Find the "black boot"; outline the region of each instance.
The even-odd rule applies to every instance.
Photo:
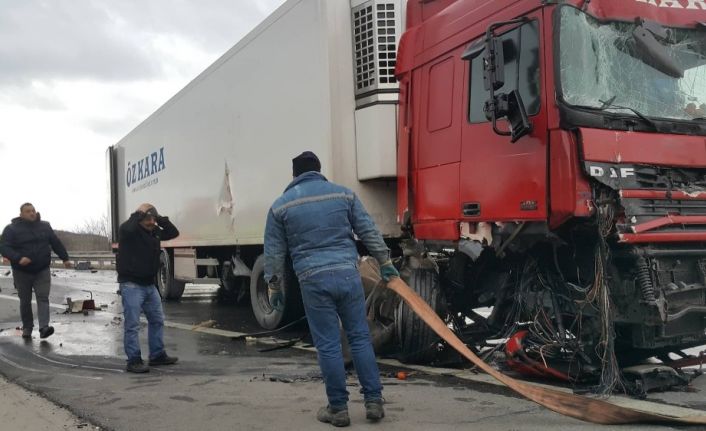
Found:
[[[136,373],[146,373],[150,371],[148,366],[145,365],[143,361],[141,359],[128,362],[126,369],[127,372]]]
[[[350,425],[350,418],[347,409],[340,410],[334,411],[329,405],[320,409],[317,414],[317,419],[321,422],[325,423],[329,423],[336,427],[346,427]]]
[[[178,362],[178,358],[176,357],[172,357],[168,356],[164,351],[161,355],[153,359],[150,359],[149,364],[151,366],[155,366],[170,365],[174,364]]]
[[[385,414],[383,406],[383,400],[374,400],[365,402],[366,414],[366,418],[371,421],[376,422],[384,418]]]
[[[53,334],[54,334],[54,330],[53,326],[46,326],[48,327],[40,328],[39,332],[40,334],[40,338],[44,339],[47,338]]]

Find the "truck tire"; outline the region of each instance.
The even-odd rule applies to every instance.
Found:
[[[397,337],[400,349],[399,360],[404,363],[425,364],[432,362],[437,356],[437,346],[439,338],[430,327],[409,308],[403,300],[398,307],[396,315]],[[416,292],[440,315],[442,301],[437,272],[430,269],[418,268],[412,270],[406,282]]]
[[[269,330],[273,330],[278,328],[301,317],[304,313],[300,290],[297,278],[289,263],[285,268],[285,272],[282,283],[285,300],[284,311],[279,311],[274,309],[269,301],[268,289],[264,277],[264,255],[257,258],[251,272],[250,285],[250,294],[252,309],[256,319],[262,328]]]
[[[177,300],[182,297],[185,287],[186,282],[175,280],[174,277],[172,260],[167,251],[162,251],[160,255],[160,265],[157,279],[158,289],[161,297],[163,301],[172,300]]]

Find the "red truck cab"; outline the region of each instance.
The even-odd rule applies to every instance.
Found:
[[[468,343],[495,337],[508,337],[521,326],[530,326],[530,344],[554,349],[558,359],[570,350],[585,369],[602,368],[593,356],[628,358],[657,356],[706,343],[706,67],[706,1],[702,0],[412,0],[407,3],[407,29],[400,43],[396,72],[400,85],[398,148],[398,217],[428,256],[434,256],[439,268],[439,292],[459,333],[468,334]],[[471,310],[478,307],[493,307],[490,316],[483,319]]]

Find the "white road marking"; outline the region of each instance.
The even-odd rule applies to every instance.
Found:
[[[100,367],[91,366],[59,361],[53,360],[46,357],[35,352],[30,352],[35,356],[48,362],[59,365],[64,365],[73,368],[89,369],[93,370],[115,372],[120,373],[124,373],[125,371],[121,369],[104,368]]]
[[[31,368],[23,366],[5,357],[4,355],[0,354],[0,361],[4,362],[12,366],[21,370],[36,373],[58,375],[73,378],[77,378],[93,380],[102,380],[102,377],[98,377],[86,376],[70,374],[49,372]]]
[[[3,294],[0,294],[0,299],[8,299],[13,300],[18,302],[20,301],[18,297],[16,296],[7,295]],[[51,308],[65,309],[68,307],[64,304],[57,304],[51,303],[49,304]],[[32,303],[36,305],[36,300],[32,300]]]

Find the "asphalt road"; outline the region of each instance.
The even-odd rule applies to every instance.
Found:
[[[262,352],[282,340],[265,339],[257,344],[231,340],[231,336],[258,330],[247,304],[238,306],[218,302],[211,287],[187,288],[187,297],[180,302],[166,304],[165,344],[169,353],[180,357],[180,363],[173,367],[155,368],[147,375],[125,374],[122,341],[121,308],[113,272],[86,273],[64,270],[55,270],[50,301],[56,334],[47,340],[23,341],[15,327],[19,325],[19,305],[6,267],[0,267],[0,371],[9,380],[43,396],[104,429],[115,430],[325,430],[331,427],[315,421],[315,412],[326,402],[314,352],[305,343],[293,348]],[[384,377],[387,416],[381,424],[366,424],[359,388],[353,375],[349,380],[351,418],[355,428],[395,430],[450,430],[482,428],[486,430],[646,429],[666,427],[600,427],[560,416],[516,396],[487,377],[457,370],[435,370],[418,367],[406,381]],[[644,409],[706,408],[702,390],[706,388],[706,377],[695,379],[691,392],[671,392],[651,395]],[[107,307],[87,316],[80,314],[63,314],[65,298],[86,299],[90,289],[97,304]],[[383,376],[403,369],[396,361],[382,360]],[[298,338],[307,332],[301,327],[279,336],[284,339]],[[193,330],[195,324],[214,319],[216,327]],[[147,352],[145,327],[142,334],[143,352]]]

